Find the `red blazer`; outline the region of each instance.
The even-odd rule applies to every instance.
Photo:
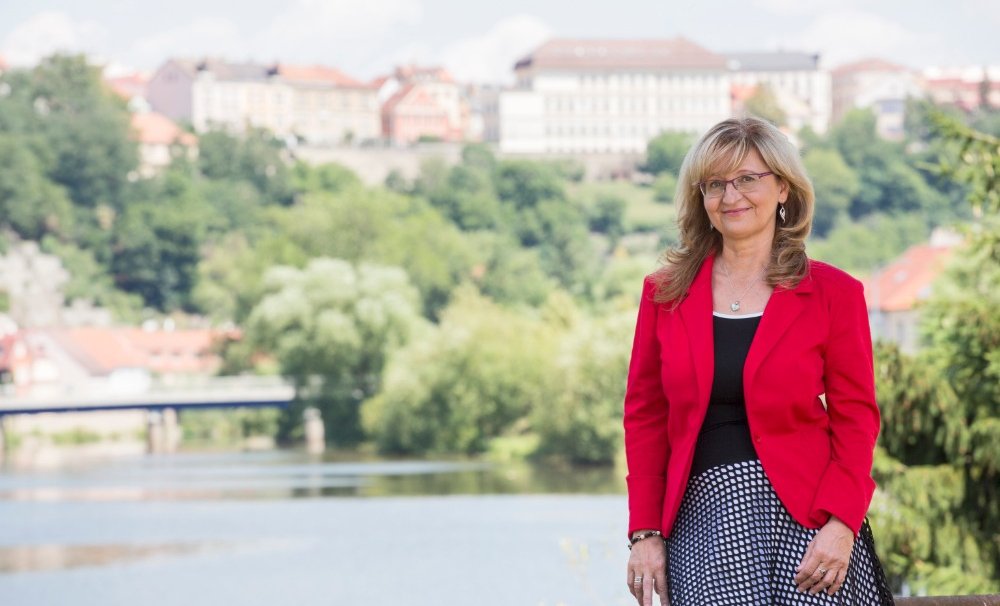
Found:
[[[775,288],[767,304],[745,362],[743,382],[749,428],[759,459],[780,500],[799,524],[818,529],[834,514],[858,534],[876,485],[870,475],[880,418],[875,399],[871,337],[861,283],[837,268],[811,260],[809,275],[793,289]],[[651,301],[656,287],[648,275],[644,281],[630,363],[624,406],[625,443],[628,468],[629,534],[641,528],[658,529],[668,536],[688,481],[696,440],[706,412],[713,378],[714,363],[711,277],[714,258],[707,258],[682,303],[674,310]],[[825,394],[825,407],[819,395]]]

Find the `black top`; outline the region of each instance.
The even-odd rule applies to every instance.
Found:
[[[702,427],[697,439],[691,473],[691,477],[714,466],[758,459],[754,449],[747,420],[743,387],[743,370],[747,354],[762,316],[724,317],[713,315],[714,351],[714,375],[709,404]]]

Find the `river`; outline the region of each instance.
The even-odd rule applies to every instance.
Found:
[[[596,606],[635,603],[625,588],[625,543],[626,505],[622,481],[612,470],[544,467],[522,464],[493,464],[462,460],[378,460],[331,454],[320,458],[289,450],[251,453],[189,453],[109,459],[65,465],[55,469],[7,468],[0,470],[0,603],[5,606],[92,605],[357,605]]]

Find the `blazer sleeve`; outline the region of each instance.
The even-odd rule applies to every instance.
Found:
[[[624,400],[624,433],[628,472],[626,480],[628,489],[629,516],[628,535],[638,529],[661,529],[666,469],[670,449],[667,432],[668,404],[661,382],[660,345],[657,336],[657,305],[653,301],[656,284],[647,276],[644,281],[635,330]]]
[[[831,436],[831,459],[821,478],[812,509],[834,515],[850,527],[857,535],[868,510],[875,487],[871,474],[874,449],[880,426],[880,416],[875,396],[872,343],[862,284],[851,278],[830,302],[830,329],[825,355],[824,381]]]

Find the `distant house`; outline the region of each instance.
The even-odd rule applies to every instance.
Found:
[[[165,115],[152,111],[141,111],[132,113],[131,120],[132,134],[139,145],[140,173],[143,177],[150,177],[169,165],[177,152],[193,160],[197,155],[197,146],[198,140],[196,136],[183,130]]]
[[[924,95],[917,74],[909,68],[879,59],[868,59],[836,67],[832,72],[832,120],[835,125],[851,110],[857,108],[870,108],[876,116],[876,130],[881,137],[892,140],[899,140],[903,137],[905,103],[908,98],[918,98]]]
[[[954,242],[932,243],[911,247],[894,261],[864,281],[866,299],[873,338],[893,342],[906,352],[915,352],[919,346],[920,303],[929,297],[934,283],[944,270],[955,247]]]
[[[17,338],[22,344],[31,360],[26,379],[21,379],[19,384],[35,396],[52,396],[85,393],[91,396],[142,393],[149,388],[154,378],[169,379],[184,376],[209,376],[215,374],[222,361],[214,349],[215,342],[225,333],[206,329],[150,330],[134,327],[76,327],[70,328],[29,330],[18,333]]]
[[[383,137],[396,144],[407,145],[424,138],[453,142],[459,142],[469,138],[469,106],[462,90],[448,71],[439,67],[400,66],[391,75],[382,77],[372,83],[378,89],[381,103],[382,129]]]
[[[375,89],[330,67],[281,64],[238,63],[213,59],[193,60],[172,58],[157,69],[148,86],[148,97],[151,107],[172,119],[188,121],[198,133],[218,127],[241,133],[250,127],[267,129],[279,138],[299,140],[312,144],[329,145],[378,139],[380,134],[379,109]]]
[[[967,111],[977,110],[984,105],[988,108],[1000,108],[1000,65],[983,67],[979,66],[955,67],[928,67],[923,72],[923,85],[933,103],[954,106]]]
[[[764,85],[770,88],[779,104],[786,113],[789,128],[794,132],[806,126],[818,133],[825,133],[830,123],[831,111],[831,78],[829,72],[820,68],[820,55],[799,52],[743,52],[727,54],[728,67],[732,70],[731,78],[734,88],[734,101],[748,86],[753,92],[758,87]],[[743,93],[741,101],[747,98]]]
[[[724,56],[714,53],[684,38],[637,40],[594,39],[551,39],[517,62],[514,67],[516,82],[514,88],[500,93],[500,149],[507,154],[642,154],[649,140],[664,131],[702,133],[716,123],[731,116],[731,74]]]

